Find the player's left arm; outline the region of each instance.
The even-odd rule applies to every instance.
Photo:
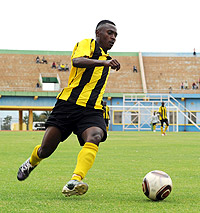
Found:
[[[74,67],[85,68],[97,67],[100,66],[111,67],[111,68],[116,70],[117,72],[120,68],[120,64],[116,59],[106,60],[101,60],[91,59],[87,57],[80,57],[76,58],[73,58],[72,61]]]

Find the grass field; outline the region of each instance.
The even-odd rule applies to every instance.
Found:
[[[30,155],[35,145],[39,144],[43,136],[44,132],[0,132],[0,154],[1,158],[0,169],[0,181],[1,185],[0,196],[0,212],[200,212],[200,195],[199,191],[200,169],[200,144],[199,133],[170,133],[166,136],[162,137],[159,132],[109,132],[109,136],[106,142],[101,144],[98,154],[92,169],[88,173],[85,182],[89,184],[89,190],[85,195],[66,198],[61,193],[62,188],[70,178],[76,163],[76,158],[80,148],[75,136],[73,135],[65,142],[61,144],[53,155],[46,159],[33,171],[28,179],[23,182],[19,182],[16,177],[18,168]],[[159,202],[150,201],[142,192],[142,181],[144,176],[151,170],[162,170],[169,174],[173,182],[173,187],[172,192],[166,200]]]

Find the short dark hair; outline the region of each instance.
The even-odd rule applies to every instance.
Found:
[[[111,24],[115,26],[117,26],[111,21],[107,20],[103,20],[101,21],[97,24],[96,29],[97,30],[99,26],[103,25],[104,24],[108,24],[106,23]]]

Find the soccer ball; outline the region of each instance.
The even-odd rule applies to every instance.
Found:
[[[169,175],[162,171],[157,170],[149,172],[145,177],[144,177],[142,185],[144,194],[149,198],[154,201],[163,200],[171,193],[172,189],[172,181]]]

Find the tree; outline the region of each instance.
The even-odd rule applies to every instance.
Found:
[[[45,122],[48,118],[51,112],[49,111],[45,111],[39,115],[37,115],[34,111],[33,114],[33,122]],[[29,118],[29,117],[27,113],[26,113],[23,119],[23,122],[26,123],[27,128],[28,130]]]
[[[26,113],[23,119],[23,121],[26,125],[28,131],[29,116],[26,114],[28,113]]]
[[[42,121],[46,121],[50,115],[52,113],[50,111],[46,111],[40,114],[40,118],[44,120]]]
[[[38,121],[39,123],[40,119],[39,117],[34,111],[33,113],[33,122],[37,122]]]
[[[38,115],[35,113],[33,113],[33,121],[35,122],[39,121],[37,122],[45,122],[49,116],[50,114],[50,112],[48,111],[46,111],[44,112],[39,115]]]
[[[4,119],[3,122],[2,128],[0,129],[5,130],[11,130],[11,124],[12,116],[7,115]]]

